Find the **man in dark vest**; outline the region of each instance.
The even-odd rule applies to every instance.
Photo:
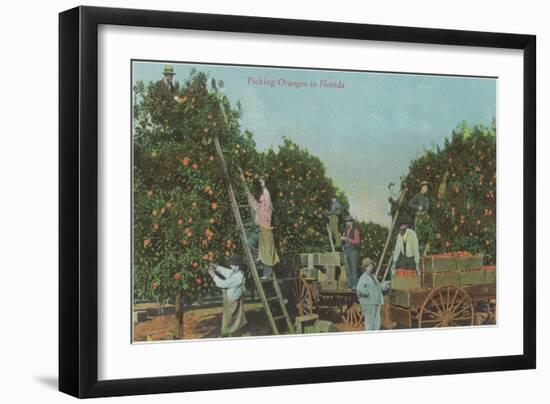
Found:
[[[417,220],[417,215],[424,215],[428,211],[429,207],[429,201],[427,197],[428,185],[428,181],[422,181],[419,186],[419,191],[409,200],[408,205],[410,210],[411,218],[411,225],[412,229],[416,230]]]
[[[355,289],[358,281],[358,266],[359,256],[358,247],[360,243],[360,233],[352,216],[349,215],[344,218],[345,228],[342,235],[342,239],[346,265],[347,285],[348,289]]]
[[[174,85],[173,81],[175,74],[173,67],[170,65],[166,65],[164,66],[163,75],[164,77],[162,81],[168,94],[172,94],[174,90]]]
[[[333,197],[331,203],[329,211],[327,213],[328,218],[328,222],[330,234],[334,242],[334,246],[339,250],[342,246],[340,235],[339,224],[339,217],[342,212],[341,206],[336,197]]]

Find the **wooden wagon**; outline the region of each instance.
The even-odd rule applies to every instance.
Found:
[[[473,256],[460,259],[454,257],[450,258],[424,257],[421,265],[422,275],[421,279],[409,280],[396,277],[392,281],[392,287],[385,299],[385,303],[381,308],[382,324],[384,328],[421,328],[467,326],[496,322],[496,274],[495,267],[483,267],[483,256]],[[304,315],[329,310],[338,311],[346,328],[354,329],[362,326],[364,319],[355,291],[346,288],[342,275],[339,280],[323,279],[332,277],[332,268],[343,268],[343,263],[335,260],[328,262],[325,254],[307,254],[308,263],[296,272],[293,287],[294,302],[298,313]]]
[[[407,288],[406,281],[390,290],[388,304],[384,305],[382,312],[385,324],[389,324],[391,328],[423,328],[477,325],[496,322],[496,267],[483,266],[483,257],[479,255],[457,256],[435,256],[423,257],[421,264],[422,276],[421,280],[416,279],[417,284],[412,283]]]
[[[301,315],[305,315],[322,312],[332,312],[340,316],[346,328],[359,328],[363,322],[363,317],[355,291],[347,288],[342,253],[315,253],[313,254],[301,254],[302,266],[295,270],[292,290],[297,313]]]

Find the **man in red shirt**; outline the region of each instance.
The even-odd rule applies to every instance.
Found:
[[[345,228],[342,237],[343,246],[346,265],[347,285],[349,289],[355,289],[357,284],[358,278],[357,271],[359,256],[358,251],[358,247],[360,243],[360,233],[353,218],[349,215],[344,218]]]

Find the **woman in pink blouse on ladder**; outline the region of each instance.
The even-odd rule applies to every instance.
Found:
[[[259,179],[262,190],[258,201],[249,191],[247,194],[249,203],[255,213],[255,223],[259,226],[260,233],[251,238],[249,243],[251,248],[258,252],[258,256],[259,260],[262,264],[263,270],[263,279],[267,279],[271,277],[273,268],[279,261],[279,257],[276,250],[272,231],[271,220],[273,208],[269,191],[266,186],[265,180],[262,178]]]

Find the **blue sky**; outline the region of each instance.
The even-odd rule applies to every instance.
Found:
[[[496,115],[496,79],[384,73],[329,71],[297,69],[169,63],[175,68],[175,80],[184,81],[193,67],[225,82],[224,92],[233,103],[240,99],[243,109],[241,128],[252,131],[259,150],[278,146],[286,136],[306,148],[324,162],[328,174],[349,197],[352,215],[364,220],[385,224],[389,222],[386,187],[390,181],[399,184],[400,176],[406,174],[410,161],[435,144],[442,145],[444,140],[461,121],[488,126]],[[134,81],[155,81],[161,79],[164,63],[134,62]],[[343,83],[344,88],[319,87],[321,80]],[[282,84],[281,79],[287,82],[304,81],[308,87],[297,88]],[[251,84],[250,78],[275,81],[274,85]],[[317,87],[310,86],[311,81],[317,83]]]

